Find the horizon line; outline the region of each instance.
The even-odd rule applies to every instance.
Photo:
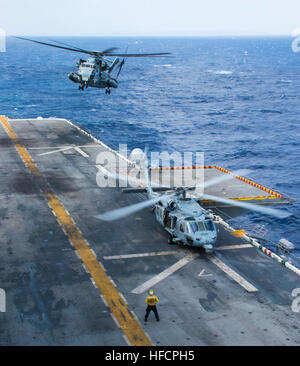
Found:
[[[264,37],[294,37],[290,34],[227,34],[223,35],[219,34],[213,35],[214,34],[191,35],[76,35],[78,34],[73,35],[61,34],[57,35],[53,34],[42,35],[26,34],[6,34],[7,37],[23,36],[28,37],[86,37],[109,38],[147,38],[151,37],[156,38],[204,38],[209,37],[214,38],[218,37],[222,38],[231,37],[229,38],[236,37],[242,38],[259,37],[257,38]]]

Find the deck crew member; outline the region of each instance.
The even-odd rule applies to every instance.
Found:
[[[146,323],[150,312],[153,311],[155,315],[157,321],[159,321],[159,316],[157,310],[156,305],[159,301],[153,290],[149,290],[149,297],[148,295],[145,301],[147,305],[148,305],[146,309],[145,321]]]

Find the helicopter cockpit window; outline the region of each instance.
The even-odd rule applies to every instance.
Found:
[[[197,222],[199,231],[205,231],[206,229],[203,222],[202,221],[198,221],[200,222]]]
[[[196,233],[194,232],[198,231],[198,226],[196,222],[189,222],[188,227],[189,227],[189,231],[193,233]]]
[[[206,230],[213,231],[214,229],[213,222],[210,220],[206,220],[205,223]]]
[[[197,222],[195,221],[192,221],[188,222],[188,224],[189,232],[194,233],[198,231],[203,231],[207,230],[206,227],[202,221]]]

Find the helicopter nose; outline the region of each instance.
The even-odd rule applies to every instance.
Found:
[[[68,77],[71,81],[76,82],[80,82],[80,77],[75,73],[73,72],[69,74]]]

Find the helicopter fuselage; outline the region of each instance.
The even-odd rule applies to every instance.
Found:
[[[107,92],[109,93],[110,88],[118,88],[118,81],[110,75],[114,68],[119,62],[119,58],[117,58],[113,61],[109,61],[111,64],[109,67],[108,60],[104,60],[104,58],[96,57],[91,57],[86,60],[81,59],[77,60],[77,64],[78,70],[69,74],[68,76],[70,80],[76,83],[80,83],[79,89],[82,90],[88,86],[98,88],[106,88]]]
[[[156,219],[170,235],[169,242],[171,244],[176,243],[181,243],[185,245],[199,247],[203,247],[207,252],[211,252],[217,239],[217,231],[214,223],[208,212],[202,208],[199,202],[193,198],[171,198],[167,201],[163,200],[158,202],[153,208]]]

